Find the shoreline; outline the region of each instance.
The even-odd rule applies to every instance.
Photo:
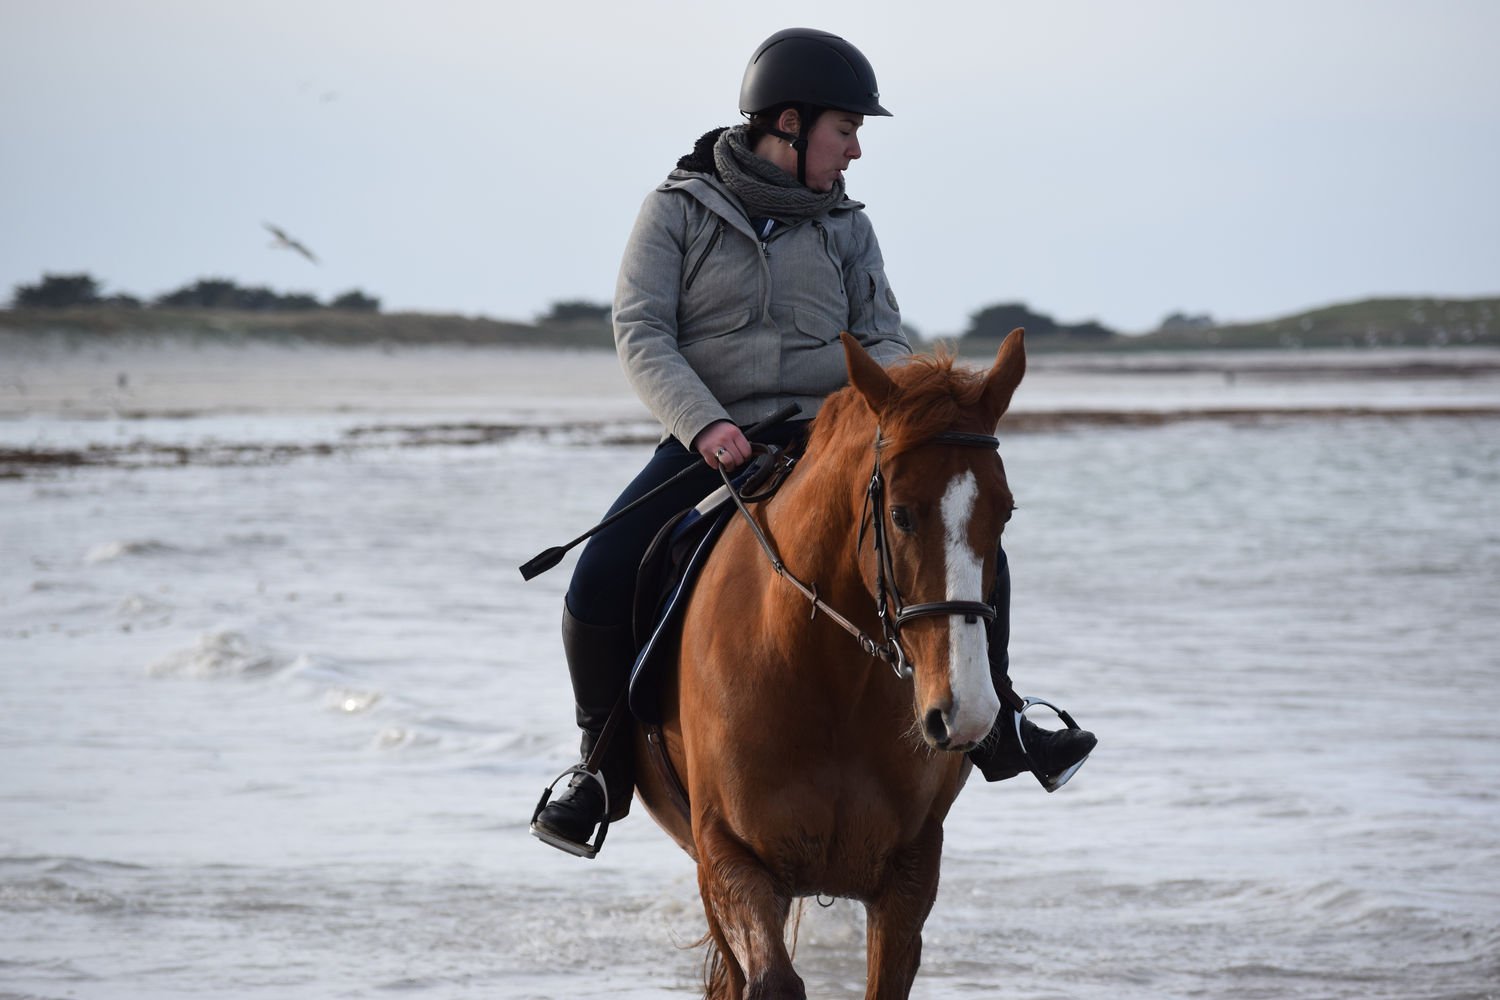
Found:
[[[81,347],[32,341],[19,351],[0,333],[0,418],[28,413],[63,416],[200,414],[208,410],[252,412],[297,407],[317,412],[404,407],[424,396],[462,409],[499,394],[521,398],[548,394],[550,389],[639,407],[613,352],[566,346],[450,344],[352,345],[302,342],[186,343],[175,339],[113,340]],[[1057,378],[1146,382],[1152,379],[1250,385],[1341,380],[1392,383],[1447,379],[1470,384],[1500,378],[1500,348],[1383,348],[1268,351],[1201,351],[1189,357],[1173,352],[1061,354],[1028,352],[1028,383]],[[993,355],[959,354],[959,363],[981,369],[992,362]]]
[[[67,469],[261,465],[392,448],[476,447],[518,441],[565,447],[580,442],[649,447],[659,439],[660,428],[635,396],[612,352],[561,346],[450,344],[388,345],[258,341],[190,343],[171,338],[96,341],[86,347],[32,338],[16,351],[12,335],[0,336],[0,479],[27,479],[56,475]],[[1000,432],[1015,435],[1107,429],[1145,429],[1192,422],[1250,425],[1271,421],[1463,419],[1500,420],[1500,351],[1488,348],[1218,352],[1184,355],[1160,352],[1036,355]],[[962,356],[961,363],[983,368],[991,358]]]
[[[659,428],[648,419],[629,424],[581,421],[562,425],[469,422],[438,424],[353,425],[342,429],[332,440],[235,442],[210,439],[191,443],[168,443],[140,437],[120,443],[91,443],[75,447],[0,444],[0,480],[40,479],[65,469],[98,468],[144,469],[278,465],[305,458],[322,458],[381,450],[443,447],[466,448],[526,440],[552,448],[578,443],[600,446],[650,448],[660,439]],[[1198,421],[1250,426],[1299,421],[1453,419],[1500,421],[1500,405],[1467,407],[1437,406],[1387,407],[1215,408],[1150,411],[1099,411],[1077,410],[1014,412],[1003,418],[999,431],[1006,436],[1067,432],[1089,429],[1149,429]],[[182,420],[223,414],[182,414],[165,419]],[[117,415],[99,420],[162,419]]]

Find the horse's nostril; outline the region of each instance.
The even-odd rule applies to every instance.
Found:
[[[931,709],[926,715],[924,722],[925,733],[929,740],[936,744],[943,744],[948,740],[949,734],[944,712],[938,709]]]

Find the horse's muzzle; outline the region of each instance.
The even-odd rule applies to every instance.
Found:
[[[988,730],[979,734],[953,732],[948,712],[938,708],[932,708],[924,715],[922,727],[924,738],[935,749],[952,752],[966,752],[972,749],[988,734]]]

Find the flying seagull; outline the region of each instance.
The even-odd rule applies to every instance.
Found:
[[[272,245],[274,247],[284,248],[293,250],[301,254],[314,264],[319,263],[313,253],[302,244],[289,236],[280,228],[267,222],[263,224],[276,238]]]

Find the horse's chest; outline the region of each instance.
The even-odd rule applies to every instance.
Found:
[[[832,780],[801,788],[792,780],[776,798],[746,812],[737,832],[797,895],[820,893],[865,898],[878,890],[892,866],[913,850],[934,849],[941,841],[941,822],[953,798],[941,781],[896,784],[854,768]]]

